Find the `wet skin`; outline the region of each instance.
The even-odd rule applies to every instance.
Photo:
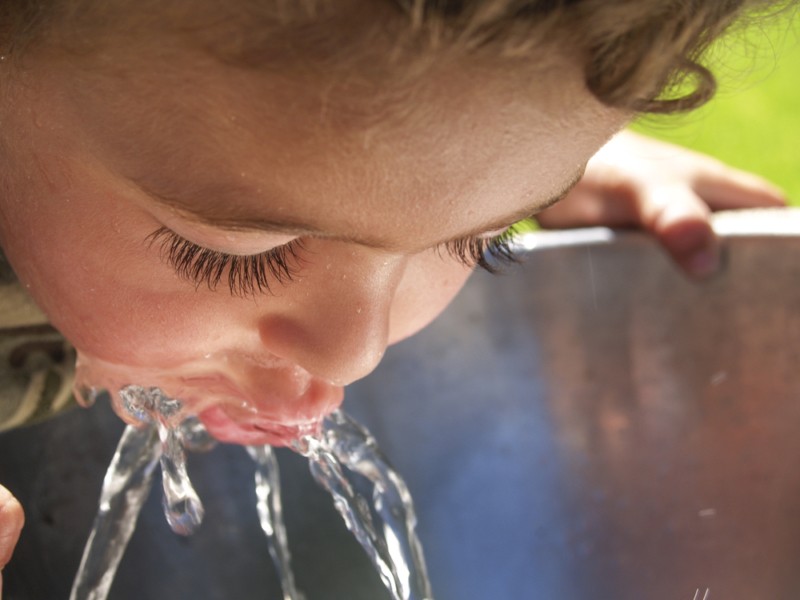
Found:
[[[585,89],[576,62],[556,49],[538,49],[535,60],[464,59],[417,72],[414,77],[379,60],[383,55],[372,37],[361,62],[348,57],[346,70],[331,69],[330,55],[358,39],[357,25],[369,22],[381,3],[341,2],[359,16],[347,15],[314,43],[310,56],[297,47],[281,55],[282,42],[295,43],[302,35],[267,42],[268,60],[239,67],[206,52],[220,31],[212,27],[162,27],[160,11],[120,19],[113,31],[105,13],[98,29],[81,30],[77,52],[34,46],[21,62],[0,59],[0,244],[31,295],[80,353],[79,384],[117,389],[131,383],[160,387],[200,413],[214,436],[239,443],[280,443],[342,402],[343,386],[371,372],[387,346],[417,332],[444,309],[472,270],[450,256],[443,241],[493,235],[558,198],[588,163],[585,176],[564,201],[538,216],[548,228],[594,225],[640,226],[652,232],[680,266],[697,277],[714,272],[719,248],[708,220],[711,209],[782,205],[782,193],[765,182],[701,156],[623,133],[588,160],[631,116],[600,105]],[[268,278],[269,292],[213,286],[181,275],[165,254],[165,227],[189,242],[218,253],[258,256],[292,242],[297,246],[291,283]],[[22,507],[0,486],[0,570],[10,556],[23,523]],[[240,5],[192,1],[183,17],[225,24],[218,11],[238,12]],[[203,39],[187,39],[188,30],[204,35]]]
[[[577,64],[567,57],[554,58],[554,66],[523,75],[511,65],[460,65],[432,70],[409,86],[381,78],[358,80],[358,94],[349,80],[305,76],[302,71],[235,68],[177,43],[126,51],[124,45],[93,55],[30,62],[4,104],[2,245],[18,274],[51,320],[81,352],[81,383],[115,389],[126,384],[156,385],[187,402],[221,438],[242,442],[274,441],[275,424],[294,425],[315,420],[342,401],[342,387],[372,371],[389,345],[416,332],[439,314],[461,287],[472,269],[450,256],[444,244],[450,240],[491,236],[562,195],[576,180],[588,159],[629,117],[602,105],[585,90]],[[269,291],[238,290],[180,277],[165,256],[161,227],[203,248],[232,255],[255,255],[293,242],[292,281],[268,280]]]

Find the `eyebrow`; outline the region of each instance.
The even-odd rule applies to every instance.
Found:
[[[196,223],[231,232],[260,232],[302,236],[334,237],[338,240],[346,241],[381,250],[393,249],[380,240],[342,235],[335,236],[302,222],[285,217],[275,218],[271,217],[267,218],[231,215],[229,211],[221,212],[217,206],[197,207],[180,198],[162,195],[137,183],[135,184],[153,200],[183,217]],[[488,232],[505,228],[525,219],[530,218],[560,201],[578,184],[584,175],[585,167],[582,167],[560,191],[543,201],[538,201],[474,230],[459,235],[449,239],[440,241],[435,245],[441,245],[459,240],[468,239]],[[246,190],[232,188],[218,194],[217,198],[241,196]]]
[[[583,177],[586,167],[582,167],[560,191],[543,201],[538,201],[513,213],[481,227],[481,228],[456,237],[449,241],[472,237],[486,232],[508,227],[518,222],[532,217],[557,203],[565,198],[580,181]]]

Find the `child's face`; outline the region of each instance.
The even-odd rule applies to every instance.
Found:
[[[413,85],[393,88],[388,78],[312,75],[293,68],[235,68],[180,44],[139,44],[131,51],[121,46],[62,60],[30,60],[25,78],[2,98],[2,246],[29,291],[86,360],[81,376],[85,383],[116,388],[130,383],[159,387],[188,403],[220,438],[249,443],[274,441],[275,423],[298,423],[316,418],[341,402],[341,387],[371,372],[388,345],[415,333],[439,314],[462,286],[471,270],[443,249],[446,241],[495,234],[559,196],[577,179],[586,161],[628,117],[598,104],[582,86],[577,66],[565,58],[554,68],[531,74],[502,64],[474,68],[469,60],[426,75]],[[202,273],[197,282],[182,278],[164,256],[165,228],[203,248],[235,255],[258,254],[294,242],[293,280],[281,282],[268,274],[269,294],[228,288],[227,272],[213,291]]]

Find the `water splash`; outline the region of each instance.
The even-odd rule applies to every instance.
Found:
[[[246,447],[249,454],[256,464],[255,481],[255,486],[257,501],[257,510],[262,529],[267,537],[269,545],[269,551],[280,578],[284,600],[303,600],[304,596],[297,591],[291,564],[291,559],[283,517],[278,463],[273,450],[270,446]]]
[[[163,505],[166,518],[171,528],[177,533],[183,535],[190,535],[202,522],[204,514],[203,506],[192,485],[186,469],[186,457],[182,441],[176,429],[168,426],[160,418],[156,423],[161,446],[161,455],[160,460],[163,489]],[[159,405],[159,414],[163,410],[171,408]]]
[[[172,530],[181,535],[190,535],[202,522],[204,511],[202,504],[193,487],[186,470],[186,458],[182,437],[174,421],[180,413],[183,404],[178,400],[169,398],[159,388],[145,388],[138,386],[128,386],[119,392],[126,411],[142,422],[154,425],[157,431],[161,446],[160,463],[162,476],[164,513]],[[191,424],[196,428],[196,421]]]
[[[309,459],[311,472],[316,481],[331,494],[335,505],[346,525],[364,548],[394,600],[432,600],[432,593],[421,545],[416,534],[416,517],[411,496],[404,481],[388,463],[370,432],[339,410],[325,418],[320,436],[305,436],[294,445],[294,449]]]
[[[207,451],[216,444],[196,417],[183,418],[181,402],[167,397],[157,388],[128,386],[119,392],[122,408],[140,423],[139,427],[129,425],[125,430],[104,479],[99,508],[69,600],[105,600],[125,549],[133,533],[138,516],[152,486],[152,476],[156,463],[161,464],[165,515],[175,533],[190,535],[203,519],[203,508],[187,474],[185,449]],[[311,472],[317,482],[330,493],[347,526],[365,549],[394,600],[433,600],[422,551],[415,531],[416,521],[412,499],[404,482],[389,465],[369,432],[342,412],[337,410],[325,419],[320,434],[304,436],[294,442],[293,449],[308,458]],[[278,463],[270,446],[246,448],[256,465],[255,484],[258,514],[269,543],[270,553],[281,580],[284,600],[305,600],[295,585],[281,505]]]

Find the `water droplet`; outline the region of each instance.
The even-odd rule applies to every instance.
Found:
[[[207,452],[214,448],[217,444],[217,440],[210,435],[198,417],[191,416],[182,422],[178,429],[178,434],[184,447],[191,452]]]
[[[160,461],[164,494],[163,499],[163,506],[166,518],[173,531],[181,535],[190,535],[201,524],[204,514],[204,509],[190,481],[186,467],[186,456],[181,438],[178,434],[177,428],[169,426],[159,419],[156,424],[161,445],[161,452]]]
[[[76,398],[81,406],[88,408],[94,405],[101,392],[96,388],[86,386],[82,386],[76,390]]]

